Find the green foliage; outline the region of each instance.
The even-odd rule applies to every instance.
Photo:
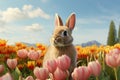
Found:
[[[119,24],[118,36],[118,43],[120,43],[120,26]]]
[[[118,69],[118,73],[117,71],[118,75],[116,76],[118,76],[118,80],[120,80],[120,66]]]
[[[18,80],[21,75],[21,73],[17,67],[16,68],[13,72],[12,70],[12,77],[15,79],[13,80]]]
[[[107,74],[108,76],[109,74],[110,80],[115,80],[115,77],[113,68],[109,67],[106,65],[105,66],[105,71]]]
[[[117,38],[115,26],[114,21],[111,21],[109,31],[108,36],[107,45],[114,46],[112,45],[116,44],[117,40]]]
[[[99,77],[99,80],[111,80],[110,75],[108,75],[106,71],[102,71]]]

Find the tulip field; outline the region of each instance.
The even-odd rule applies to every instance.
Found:
[[[79,46],[75,46],[77,53],[77,60],[76,65],[77,65],[73,72],[70,75],[69,71],[69,68],[71,61],[69,57],[65,55],[63,55],[54,60],[54,59],[47,62],[45,68],[42,67],[43,60],[44,56],[46,53],[48,46],[41,43],[36,43],[36,45],[34,46],[29,46],[20,42],[18,42],[13,45],[11,45],[7,44],[7,40],[0,39],[0,80],[69,80],[68,77],[70,76],[74,79],[72,80],[120,80],[120,44],[116,44],[113,46],[102,45],[100,46],[94,45],[85,47]]]

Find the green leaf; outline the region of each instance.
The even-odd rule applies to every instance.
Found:
[[[12,73],[12,77],[13,75],[14,80],[19,80],[19,76],[21,76],[22,75],[19,69],[16,67],[16,68]]]
[[[106,71],[102,71],[99,77],[99,80],[111,80],[109,75],[108,75]]]
[[[120,66],[118,69],[118,80],[120,80]]]
[[[15,70],[17,74],[18,72],[18,75],[22,75],[21,72],[17,66]]]

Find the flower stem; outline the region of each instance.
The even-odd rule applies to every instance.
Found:
[[[117,68],[114,68],[114,71],[116,80],[118,80],[117,75]]]
[[[103,60],[103,70],[105,70],[105,54],[104,53],[102,54]]]
[[[96,79],[97,80],[99,80],[97,76]]]

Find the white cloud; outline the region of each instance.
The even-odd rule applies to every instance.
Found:
[[[4,27],[5,23],[4,21],[0,19],[0,27]]]
[[[25,14],[18,8],[9,8],[5,11],[1,12],[2,16],[2,18],[1,19],[6,22],[14,21],[15,20],[24,19],[25,18]]]
[[[40,18],[48,19],[51,17],[40,8],[33,9],[33,6],[31,5],[24,5],[23,8],[24,13],[26,13],[29,18],[42,17]]]
[[[28,11],[28,15],[30,18],[39,17],[46,19],[49,19],[51,17],[49,15],[45,13],[42,9],[38,8],[38,9],[33,10],[29,12]]]
[[[8,9],[4,11],[0,11],[0,20],[4,21],[5,22],[9,22],[17,20],[19,20],[27,18],[29,19],[30,18],[34,18],[38,17],[46,19],[49,19],[51,17],[40,8],[33,9],[32,5],[24,5],[22,9],[18,8],[6,8]]]
[[[40,24],[36,23],[34,24],[33,24],[30,26],[25,26],[25,30],[28,31],[32,31],[36,32],[37,31],[41,31],[42,30],[42,26]]]
[[[6,33],[6,32],[5,28],[1,28],[0,26],[0,33]]]
[[[34,7],[31,5],[24,5],[22,9],[25,11],[30,10]]]
[[[0,36],[5,34],[5,37],[7,33],[9,35],[17,32],[18,32],[17,26],[15,27],[8,25],[3,25],[5,26],[0,26]]]

